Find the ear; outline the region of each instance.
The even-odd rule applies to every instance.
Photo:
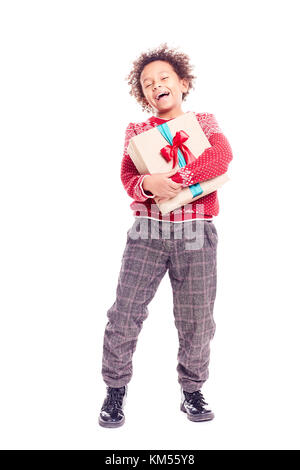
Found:
[[[182,79],[181,80],[181,90],[184,94],[185,93],[188,91],[189,87],[189,80],[185,78],[184,78]]]
[[[143,97],[142,102],[143,102],[143,106],[147,109],[150,111],[148,112],[154,112],[154,110],[151,105],[150,105],[146,99],[146,98]]]
[[[149,106],[149,104],[146,98],[144,96],[142,99],[144,107],[145,106]]]

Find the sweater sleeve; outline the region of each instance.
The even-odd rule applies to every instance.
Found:
[[[147,199],[156,197],[149,191],[145,191],[143,187],[143,182],[146,176],[151,174],[150,173],[142,175],[139,173],[132,160],[127,152],[127,149],[130,138],[136,135],[133,123],[129,123],[126,129],[125,134],[125,141],[124,146],[123,157],[121,165],[121,174],[120,174],[122,183],[128,195],[135,200],[139,202],[143,202]]]
[[[208,114],[202,125],[204,131],[212,147],[207,148],[195,161],[179,169],[171,178],[175,182],[180,183],[185,187],[216,177],[227,172],[229,164],[233,157],[231,147],[227,139],[222,132],[213,114]],[[198,121],[199,119],[199,115],[197,115]]]

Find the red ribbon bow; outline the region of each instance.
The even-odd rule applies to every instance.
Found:
[[[185,131],[181,130],[176,132],[175,136],[174,136],[172,145],[167,145],[161,149],[161,153],[165,160],[169,161],[173,160],[172,170],[178,162],[178,147],[182,153],[187,164],[197,159],[195,157],[189,149],[184,143],[189,137],[189,136]]]

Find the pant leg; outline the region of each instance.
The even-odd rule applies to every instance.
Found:
[[[161,239],[142,238],[132,239],[130,229],[127,233],[127,240],[122,260],[118,282],[115,302],[107,312],[108,322],[105,329],[103,342],[102,375],[105,384],[112,387],[120,387],[125,385],[132,379],[132,357],[136,347],[138,336],[142,328],[143,321],[148,317],[148,305],[154,296],[161,281],[167,270],[168,254],[164,252],[163,244]],[[133,226],[140,222],[135,221]]]
[[[177,364],[178,381],[184,390],[190,392],[200,389],[208,377],[209,373],[208,369],[210,353],[210,342],[215,332],[215,322],[213,316],[214,303],[216,295],[217,273],[217,251],[218,235],[213,222],[203,221],[198,221],[196,230],[202,232],[201,248],[191,249],[185,249],[186,237],[183,232],[182,242],[176,243],[170,259],[169,274],[173,292],[174,316],[179,338],[178,365]],[[195,221],[192,222],[195,231]],[[186,224],[191,222],[183,222]]]

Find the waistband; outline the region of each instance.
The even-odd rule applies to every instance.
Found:
[[[149,227],[149,224],[152,224],[160,231],[164,229],[171,232],[171,233],[175,232],[180,231],[185,227],[194,231],[197,226],[201,226],[201,224],[207,224],[205,223],[213,224],[213,219],[196,219],[188,220],[177,222],[167,221],[144,217],[135,216],[134,224],[136,224],[140,221],[141,222]]]

